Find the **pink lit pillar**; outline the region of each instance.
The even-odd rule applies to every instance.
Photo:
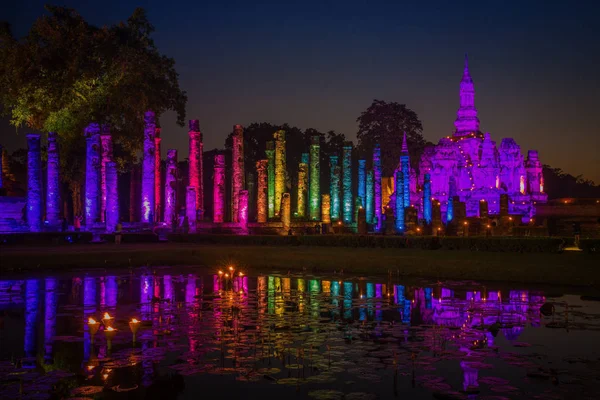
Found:
[[[196,193],[196,206],[198,209],[203,210],[203,203],[202,156],[203,147],[202,138],[202,134],[199,128],[199,120],[190,120],[189,123],[189,185],[197,188]]]
[[[101,203],[100,208],[100,217],[102,222],[106,221],[105,220],[105,214],[107,198],[106,168],[106,164],[112,160],[113,154],[113,150],[112,137],[110,133],[110,127],[107,123],[101,126],[101,145],[102,149],[101,156],[101,179],[100,177],[101,185],[101,194],[100,199]]]
[[[155,178],[155,144],[154,137],[156,129],[155,114],[153,111],[147,111],[144,117],[145,123],[143,149],[142,176],[142,183],[141,198],[142,202],[141,211],[141,222],[150,223],[154,221],[155,203],[154,192]]]
[[[99,219],[100,187],[100,153],[101,149],[100,134],[100,126],[96,123],[91,123],[85,128],[86,146],[85,203],[85,223],[88,230],[93,226],[94,222]]]
[[[155,135],[154,139],[155,143],[155,178],[154,187],[155,195],[154,193],[155,201],[155,221],[161,221],[162,217],[161,184],[161,145],[160,147],[161,139],[160,137],[161,129],[156,127],[155,131]]]
[[[105,167],[107,193],[106,194],[106,230],[108,234],[114,232],[119,221],[119,210],[118,187],[117,168],[117,164],[111,161],[107,163]]]
[[[26,209],[26,218],[30,232],[41,232],[42,214],[41,210],[42,202],[41,160],[40,134],[27,134],[28,149],[27,168],[28,179],[27,181],[28,185]]]
[[[238,222],[240,227],[244,233],[248,232],[248,190],[241,190],[238,195]]]
[[[196,216],[197,218],[196,209],[196,191],[194,187],[188,185],[186,192],[186,215],[188,219],[189,227],[189,233],[196,233]]]
[[[233,135],[232,158],[232,181],[231,192],[232,196],[231,207],[231,216],[232,222],[239,222],[238,216],[239,197],[240,191],[243,190],[244,184],[244,162],[243,139],[243,129],[241,125],[235,125]]]
[[[213,192],[213,223],[220,223],[224,222],[225,200],[225,157],[222,153],[215,156],[214,169],[213,181],[214,179]]]
[[[46,203],[46,219],[52,227],[60,224],[60,211],[61,203],[59,170],[60,172],[59,152],[56,132],[48,132],[48,138],[47,161],[47,180]]]
[[[176,219],[176,197],[177,189],[176,191],[177,179],[177,150],[173,149],[169,149],[167,152],[167,160],[165,182],[165,204],[164,221],[171,226],[175,217]]]

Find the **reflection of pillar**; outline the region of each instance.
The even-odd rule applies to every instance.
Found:
[[[336,155],[330,155],[330,185],[331,207],[331,218],[334,220],[340,220],[340,175],[341,171],[339,167],[338,162],[339,157]]]
[[[44,334],[45,352],[44,357],[46,362],[48,363],[52,361],[52,349],[53,339],[56,333],[57,299],[58,281],[54,278],[45,278],[45,302],[44,306],[45,310],[44,317]]]
[[[268,222],[267,221],[268,212],[267,207],[267,188],[268,184],[267,177],[268,160],[265,159],[258,161],[256,165],[258,178],[257,209],[257,222],[262,223]]]
[[[154,193],[155,177],[155,146],[154,137],[156,129],[155,113],[149,110],[145,113],[144,118],[145,126],[144,131],[143,154],[142,168],[141,213],[141,222],[149,223],[154,221],[155,203]]]
[[[142,275],[140,279],[140,305],[141,317],[142,321],[147,321],[151,319],[152,303],[153,292],[152,290],[153,284],[153,280],[152,276],[148,275]]]
[[[85,192],[85,221],[88,231],[99,217],[100,161],[100,126],[96,123],[91,123],[85,128],[86,144],[86,169]]]
[[[291,226],[291,207],[290,194],[285,192],[282,196],[281,205],[281,219],[283,227],[284,233],[288,232]]]
[[[268,162],[267,166],[268,180],[268,218],[274,218],[275,214],[275,157],[274,142],[269,140],[266,144],[266,149],[265,151]]]
[[[119,203],[118,194],[117,171],[117,164],[111,161],[106,164],[105,169],[105,180],[107,188],[106,199],[106,232],[110,233],[114,232],[119,220]]]
[[[155,135],[154,139],[155,143],[155,165],[154,186],[155,208],[155,221],[162,221],[163,211],[162,213],[161,184],[161,139],[160,137],[161,129],[156,127],[155,131]]]
[[[199,120],[189,120],[188,124],[189,128],[188,132],[189,142],[189,185],[199,189],[196,192],[196,207],[199,208],[202,201],[201,195],[202,171],[201,167],[202,163],[202,134],[199,128]]]
[[[193,303],[195,302],[196,290],[196,276],[191,274],[189,274],[187,280],[185,291],[185,302],[188,303]]]
[[[39,285],[39,280],[31,279],[26,281],[25,290],[25,324],[24,347],[26,357],[35,357],[36,353],[36,328],[37,322],[39,294],[40,294]]]
[[[188,186],[186,190],[186,215],[188,220],[189,226],[189,233],[196,233],[196,216],[197,218],[196,209],[196,187]]]
[[[213,192],[213,223],[220,223],[224,222],[225,202],[225,156],[222,154],[215,155],[214,170],[213,181],[214,179]]]
[[[244,187],[244,171],[243,130],[242,125],[235,125],[233,134],[232,159],[232,167],[231,206],[231,218],[232,222],[239,222],[238,208],[239,204],[239,193]]]
[[[177,204],[176,197],[177,189],[176,191],[177,179],[177,149],[169,149],[167,152],[166,171],[165,178],[165,196],[164,194],[165,201],[164,222],[170,225],[172,224],[174,218],[176,218],[177,210],[176,208]]]
[[[366,208],[366,160],[362,159],[358,161],[358,196],[361,200],[361,204],[363,208]]]
[[[106,124],[101,126],[101,180],[100,178],[101,184],[101,196],[100,217],[102,222],[105,222],[105,217],[107,189],[106,176],[106,163],[112,161],[113,155],[113,150],[112,137],[110,133],[110,125]]]
[[[308,186],[308,164],[304,163],[300,163],[298,173],[297,212],[297,217],[304,218],[306,214],[307,184]]]
[[[320,220],[320,202],[321,198],[320,187],[320,135],[315,135],[311,137],[311,143],[309,152],[310,158],[310,206],[309,204],[310,211],[309,215],[311,220]]]
[[[366,211],[366,221],[368,225],[373,223],[374,200],[373,191],[373,170],[369,170],[366,175],[366,205],[365,209]]]
[[[424,219],[427,224],[430,224],[432,220],[432,206],[431,189],[430,174],[426,173],[424,176],[423,202],[423,213]]]
[[[28,150],[28,157],[27,161],[28,169],[28,184],[26,217],[27,223],[31,232],[41,232],[41,227],[42,217],[41,208],[42,204],[41,163],[40,138],[40,134],[27,134]]]
[[[164,293],[164,299],[168,301],[169,301],[172,305],[175,299],[175,291],[171,275],[164,275],[163,279]]]
[[[283,194],[285,190],[286,158],[285,143],[285,131],[281,130],[274,133],[275,143],[275,199],[274,197],[275,205],[275,214],[279,214]]]
[[[330,210],[331,207],[330,196],[329,194],[323,194],[322,197],[322,202],[321,209],[322,207],[321,215],[321,219],[323,224],[329,224],[331,223]]]
[[[343,148],[343,159],[342,163],[343,171],[343,219],[344,223],[351,223],[353,219],[353,213],[352,215],[353,207],[352,184],[352,142],[345,142]]]
[[[240,228],[246,233],[248,229],[248,190],[241,190],[238,195],[238,218],[237,218]]]
[[[46,203],[46,219],[50,225],[56,225],[60,223],[60,211],[61,203],[59,169],[60,171],[59,156],[59,151],[57,141],[57,136],[56,132],[49,132],[48,135],[47,162],[47,180]]]
[[[382,193],[381,180],[382,176],[381,155],[381,149],[379,145],[380,144],[376,144],[374,149],[373,158],[374,191],[374,209],[375,221],[372,222],[376,224],[376,231],[380,231],[382,224]]]
[[[107,276],[104,281],[105,294],[104,298],[106,302],[102,305],[111,309],[116,307],[117,303],[118,289],[117,279],[114,275],[112,276]]]
[[[405,230],[404,207],[404,175],[402,171],[397,171],[396,176],[396,181],[395,185],[396,189],[395,194],[395,203],[396,209],[395,215],[395,225],[397,233],[403,233]]]

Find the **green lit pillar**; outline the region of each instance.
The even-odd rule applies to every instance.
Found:
[[[338,163],[339,155],[330,155],[330,185],[331,207],[331,219],[336,221],[340,219],[340,169]]]

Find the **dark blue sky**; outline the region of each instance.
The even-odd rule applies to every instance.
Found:
[[[234,124],[264,121],[343,132],[354,141],[357,128],[355,120],[374,98],[404,103],[417,112],[423,123],[425,137],[434,142],[451,133],[458,105],[458,87],[461,76],[464,53],[468,52],[482,129],[499,142],[502,137],[514,137],[525,152],[532,148],[538,149],[543,162],[600,182],[600,33],[598,2],[511,1],[384,1],[260,1],[255,4],[243,1],[96,1],[62,1],[64,5],[76,8],[86,19],[97,25],[110,24],[127,18],[137,6],[144,7],[156,29],[154,37],[159,49],[176,60],[182,86],[188,93],[187,119],[199,118],[207,149],[222,146],[225,137]],[[43,8],[44,1],[25,0],[4,9],[16,35],[24,35]],[[163,149],[178,148],[183,158],[187,154],[187,129],[176,126],[174,115],[166,114],[161,119],[163,130]],[[2,141],[10,149],[23,143],[23,129],[15,141],[14,132],[4,121],[1,127]]]

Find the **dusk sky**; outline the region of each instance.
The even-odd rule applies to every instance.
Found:
[[[356,119],[375,99],[404,103],[416,112],[423,123],[425,138],[435,143],[443,136],[451,134],[459,100],[458,93],[465,51],[469,54],[470,71],[475,84],[476,100],[482,131],[489,132],[498,145],[502,137],[514,137],[525,155],[527,149],[538,149],[542,162],[600,183],[600,45],[599,2],[495,1],[392,1],[386,2],[364,1],[261,1],[256,4],[249,1],[94,1],[64,1],[56,3],[72,7],[95,25],[112,24],[127,18],[138,5],[145,8],[156,29],[154,39],[161,52],[175,59],[181,86],[188,93],[187,119],[199,119],[205,140],[205,150],[221,146],[234,124],[246,125],[253,122],[289,123],[303,129],[312,127],[322,131],[336,130],[355,140],[357,128]],[[23,36],[42,12],[45,1],[24,0],[3,8],[0,19],[8,19],[16,35]],[[179,148],[182,158],[187,156],[187,129],[176,126],[174,113],[161,116],[163,154],[169,148]],[[25,146],[25,127],[17,133],[3,119],[0,126],[1,143],[11,150]]]

